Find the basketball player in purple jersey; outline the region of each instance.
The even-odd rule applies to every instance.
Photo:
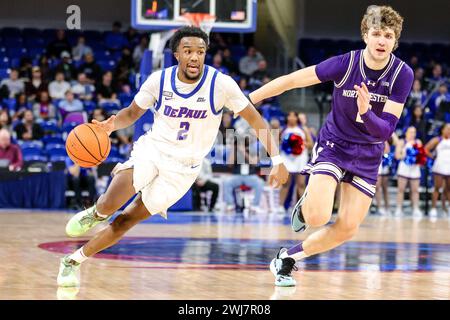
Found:
[[[301,88],[327,81],[333,81],[335,86],[333,96],[332,107],[313,150],[312,159],[303,172],[310,175],[308,186],[292,212],[291,225],[295,232],[302,231],[309,227],[322,227],[331,219],[335,191],[338,184],[341,184],[341,198],[337,220],[334,224],[322,228],[311,234],[301,243],[289,249],[282,248],[276,258],[272,260],[270,267],[276,278],[275,286],[294,286],[296,283],[291,274],[296,262],[306,257],[330,250],[351,239],[356,233],[368,211],[375,192],[375,186],[384,148],[384,143],[394,131],[413,83],[413,72],[410,67],[391,53],[397,48],[402,28],[403,18],[389,6],[370,6],[362,19],[361,32],[366,48],[333,57],[317,65],[306,68],[278,78],[250,94],[251,102],[256,103],[294,88]]]

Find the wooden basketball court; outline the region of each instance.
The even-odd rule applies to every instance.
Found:
[[[81,289],[57,290],[56,281],[60,257],[80,246],[89,238],[71,239],[64,235],[64,225],[72,215],[62,212],[2,210],[0,214],[0,255],[2,259],[0,266],[0,299],[450,299],[450,218],[441,218],[434,222],[424,219],[418,222],[409,217],[399,219],[368,216],[354,240],[329,253],[309,258],[299,264],[299,271],[294,274],[298,284],[296,288],[276,288],[273,284],[274,278],[268,269],[268,264],[281,246],[290,246],[307,234],[294,234],[290,229],[287,217],[263,216],[244,218],[238,214],[229,216],[222,214],[208,215],[204,213],[170,213],[168,221],[154,217],[136,227],[117,245],[85,263],[82,268]]]

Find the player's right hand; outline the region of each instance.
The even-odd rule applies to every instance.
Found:
[[[92,123],[100,127],[107,132],[108,136],[109,135],[113,132],[115,128],[114,123],[116,116],[117,115],[112,115],[111,117],[106,120],[100,122],[94,119],[93,118]]]

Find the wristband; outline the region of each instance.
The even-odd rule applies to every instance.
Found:
[[[281,155],[276,155],[278,156],[271,157],[272,165],[275,166],[283,163],[283,159],[282,159]]]

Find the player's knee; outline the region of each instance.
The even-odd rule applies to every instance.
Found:
[[[315,227],[319,227],[324,225],[329,222],[330,217],[329,215],[319,211],[313,210],[313,212],[309,212],[309,214],[305,215],[304,216],[305,221],[308,226]]]
[[[336,223],[335,226],[336,236],[336,240],[340,242],[344,242],[349,240],[353,238],[356,234],[357,233],[359,228],[359,224],[349,222],[351,223]]]
[[[104,194],[98,198],[98,199],[96,203],[96,210],[102,214],[106,215],[110,215],[114,213],[118,209],[113,200],[112,199],[108,199],[109,197]]]

